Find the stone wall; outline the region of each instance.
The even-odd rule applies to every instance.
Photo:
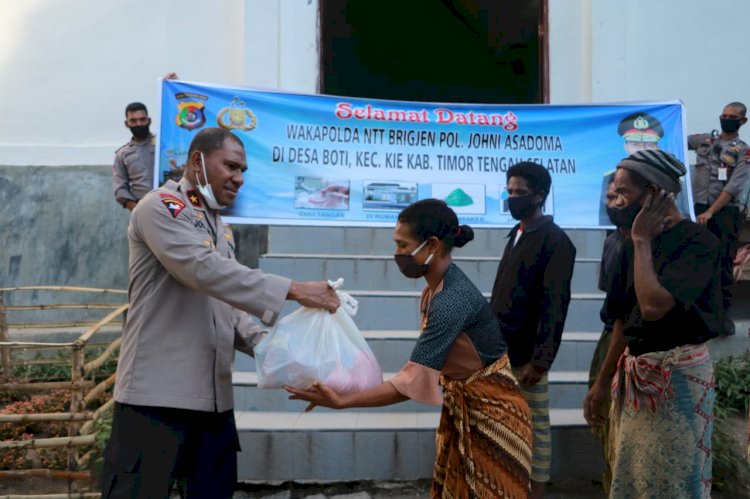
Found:
[[[2,222],[0,226],[0,288],[33,285],[81,286],[89,287],[127,289],[128,265],[127,227],[129,212],[116,203],[112,194],[110,166],[77,166],[55,167],[31,166],[0,166],[0,210]],[[249,266],[257,266],[258,258],[267,248],[267,226],[236,226],[235,235],[238,239],[238,260]],[[48,297],[43,293],[17,293],[5,303],[45,303]],[[78,300],[68,296],[67,302]],[[125,301],[121,295],[117,301]]]

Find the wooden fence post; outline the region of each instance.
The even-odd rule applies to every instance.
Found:
[[[10,346],[4,345],[0,347],[0,359],[2,370],[0,377],[1,382],[8,382],[12,376],[11,351]],[[4,300],[4,296],[3,291],[0,290],[0,342],[9,342],[9,338]]]
[[[73,346],[72,352],[71,373],[71,389],[70,412],[75,413],[82,412],[84,408],[83,405],[84,363],[85,365],[84,350],[85,342],[76,341]],[[74,470],[77,465],[78,453],[78,448],[69,447],[68,452],[68,470]],[[80,422],[69,421],[69,436],[72,437],[76,436],[81,425]]]

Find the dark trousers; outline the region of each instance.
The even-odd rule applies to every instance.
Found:
[[[102,498],[118,499],[123,498],[168,498],[174,483],[178,481],[181,495],[186,498],[231,498],[237,478],[237,453],[239,445],[233,411],[215,413],[180,409],[139,406],[115,403],[113,416],[111,436],[105,451],[102,481]]]
[[[725,312],[730,308],[732,297],[732,288],[734,281],[732,272],[734,259],[736,254],[741,224],[741,218],[739,208],[732,206],[726,206],[714,214],[708,222],[707,227],[720,241],[720,267],[722,298],[722,304]],[[695,204],[695,212],[696,216],[701,214],[708,209],[708,205],[704,204]]]
[[[612,479],[612,464],[611,459],[612,450],[610,446],[610,441],[609,434],[611,427],[609,417],[608,418],[610,403],[607,401],[605,412],[606,419],[602,427],[593,427],[592,431],[602,443],[603,454],[605,466],[602,476],[602,487],[605,493],[609,495]],[[592,387],[605,360],[611,340],[613,330],[611,326],[605,326],[595,348],[589,372],[589,381],[588,385],[589,389]]]

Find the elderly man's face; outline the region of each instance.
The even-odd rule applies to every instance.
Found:
[[[615,207],[614,203],[617,197],[615,193],[615,187],[614,182],[609,182],[606,194],[606,206],[609,208],[613,208]]]
[[[628,207],[634,204],[640,205],[646,193],[645,190],[636,185],[632,180],[629,171],[622,168],[618,168],[615,173],[615,177],[610,187],[613,189],[615,197],[610,206],[614,208],[620,209]]]

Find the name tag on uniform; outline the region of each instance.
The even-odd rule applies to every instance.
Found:
[[[728,172],[726,167],[722,167],[718,168],[718,180],[721,181],[727,181],[728,179]]]

